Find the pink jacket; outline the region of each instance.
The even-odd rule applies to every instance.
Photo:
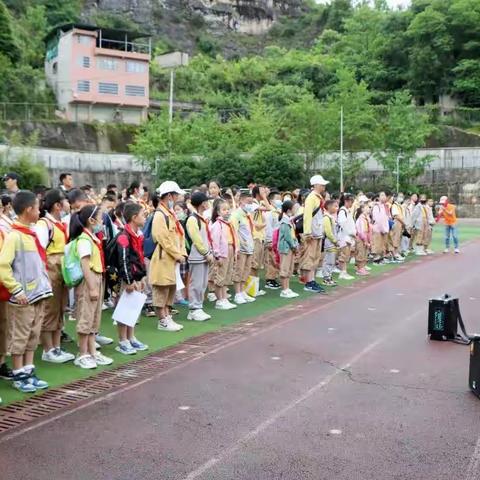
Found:
[[[389,232],[389,224],[388,205],[379,203],[378,203],[373,206],[372,210],[373,230],[374,233],[382,233],[384,234]]]
[[[372,236],[372,229],[369,220],[365,214],[361,214],[356,222],[357,236],[363,243],[371,244]]]
[[[213,253],[216,258],[228,258],[228,225],[226,225],[219,220],[217,220],[210,228],[212,240]]]

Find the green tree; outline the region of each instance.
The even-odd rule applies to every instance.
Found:
[[[48,32],[48,26],[45,6],[40,5],[28,6],[25,13],[21,15],[15,25],[15,33],[19,43],[22,54],[22,62],[36,68],[42,68],[45,55],[45,44],[43,39]]]
[[[0,0],[0,54],[4,55],[13,61],[16,61],[19,57],[19,50],[14,38],[12,27],[11,18],[10,14],[2,0]]]
[[[455,75],[455,79],[453,83],[452,92],[462,100],[464,104],[471,106],[480,107],[480,60],[466,59],[461,61],[452,71]]]

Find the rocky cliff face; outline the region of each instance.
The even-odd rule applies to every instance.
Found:
[[[83,18],[87,21],[94,21],[100,18],[110,18],[112,22],[131,22],[135,24],[141,29],[151,33],[173,47],[193,52],[199,39],[206,36],[218,38],[228,36],[229,38],[222,38],[222,48],[227,55],[235,53],[236,45],[230,40],[235,33],[244,34],[260,35],[268,31],[275,21],[281,15],[297,16],[306,8],[303,0],[85,0]]]

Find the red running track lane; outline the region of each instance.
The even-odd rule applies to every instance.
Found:
[[[279,318],[279,325],[127,390],[109,395],[0,440],[1,480],[120,480],[135,479],[188,480],[241,480],[464,479],[480,479],[480,402],[467,389],[469,348],[451,343],[429,342],[426,338],[427,298],[448,292],[460,296],[463,315],[470,331],[480,331],[478,312],[480,301],[478,261],[480,243],[466,245],[461,256],[446,256],[406,269],[400,274],[369,286],[342,299],[302,314],[299,307],[297,319]]]

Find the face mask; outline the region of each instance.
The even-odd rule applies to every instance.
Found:
[[[229,221],[230,217],[230,213],[227,214],[222,216],[222,219],[225,221]]]
[[[279,210],[281,209],[282,205],[282,201],[280,200],[274,200],[273,204],[276,209]]]
[[[420,200],[421,205],[422,204],[426,204],[427,201],[425,200]]]
[[[177,216],[178,220],[183,221],[187,218],[187,216],[185,212],[181,212],[177,214]]]
[[[61,219],[63,219],[68,216],[68,213],[64,211],[61,211],[60,216]]]
[[[252,207],[254,206],[251,204],[247,204],[242,207],[245,213],[252,213],[254,211]]]
[[[174,202],[175,201],[172,200],[168,201],[168,207],[169,209],[173,209],[174,207]]]
[[[285,196],[284,199],[284,201],[291,201],[291,197],[289,196]]]
[[[398,203],[403,203],[404,201],[404,197],[398,197],[397,200]]]
[[[100,233],[104,231],[104,226],[101,224],[95,224],[93,228],[93,233],[97,234]]]

